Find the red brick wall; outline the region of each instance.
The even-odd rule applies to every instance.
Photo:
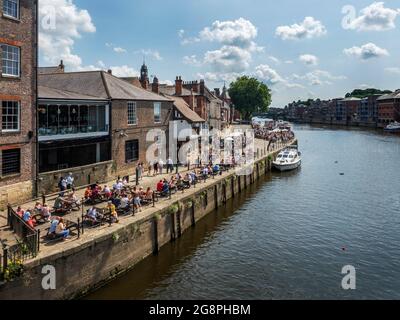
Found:
[[[21,77],[16,79],[2,77],[0,71],[0,100],[16,100],[21,102],[20,132],[16,133],[0,133],[0,149],[7,148],[10,146],[21,146],[21,174],[8,177],[0,177],[0,188],[7,185],[25,181],[34,180],[35,174],[35,137],[29,139],[28,135],[31,130],[35,135],[36,93],[36,79],[35,75],[36,61],[36,10],[33,0],[20,0],[20,21],[15,21],[2,16],[3,0],[0,0],[0,43],[5,43],[21,47]]]
[[[111,131],[112,139],[112,158],[115,162],[117,174],[130,174],[134,174],[137,161],[129,164],[125,163],[125,142],[130,140],[139,139],[139,162],[146,162],[146,153],[147,147],[151,145],[153,142],[146,143],[146,136],[149,130],[157,128],[164,129],[168,138],[168,126],[172,112],[173,102],[161,102],[161,123],[154,123],[154,109],[152,101],[136,101],[137,119],[137,125],[128,125],[127,108],[128,101],[122,100],[112,101],[111,112],[111,119],[112,127]],[[121,135],[121,132],[125,133],[128,137]]]

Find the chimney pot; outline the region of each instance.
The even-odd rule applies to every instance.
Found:
[[[109,68],[107,72],[112,75],[112,70],[110,69]]]

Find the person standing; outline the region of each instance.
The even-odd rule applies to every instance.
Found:
[[[74,178],[72,173],[70,172],[66,178],[67,189],[72,189],[74,185]]]
[[[158,163],[156,160],[153,165],[154,167],[154,176],[156,176],[158,172]]]
[[[161,174],[163,174],[163,168],[164,164],[162,159],[160,159],[158,163],[158,167],[160,175]]]
[[[169,157],[167,160],[167,175],[170,171],[172,174],[173,170],[173,162],[171,158]]]

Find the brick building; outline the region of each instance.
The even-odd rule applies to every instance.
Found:
[[[98,71],[39,74],[39,138],[40,172],[42,191],[45,192],[56,185],[58,177],[72,171],[77,176],[79,185],[91,184],[96,180],[105,180],[118,175],[133,175],[137,162],[146,162],[146,152],[148,147],[157,141],[147,141],[147,134],[152,129],[163,129],[168,135],[168,126],[172,113],[173,104],[171,100],[128,83],[112,75],[110,71]]]
[[[36,160],[35,153],[36,145],[35,141],[36,123],[36,86],[37,48],[37,1],[31,0],[0,0],[0,56],[2,60],[2,67],[0,75],[0,101],[1,105],[0,152],[0,209],[4,209],[6,204],[28,199],[35,193]]]
[[[385,127],[389,124],[394,121],[400,122],[400,90],[396,90],[394,93],[383,95],[377,99],[378,109],[378,127]]]

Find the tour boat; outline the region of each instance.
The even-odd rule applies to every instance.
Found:
[[[298,151],[297,146],[290,146],[292,147],[288,147],[282,151],[278,154],[275,161],[273,161],[273,165],[277,170],[282,171],[287,171],[296,169],[301,166],[301,153]]]
[[[386,126],[384,130],[390,132],[400,132],[400,123],[395,121],[395,122],[390,123],[388,126]]]

